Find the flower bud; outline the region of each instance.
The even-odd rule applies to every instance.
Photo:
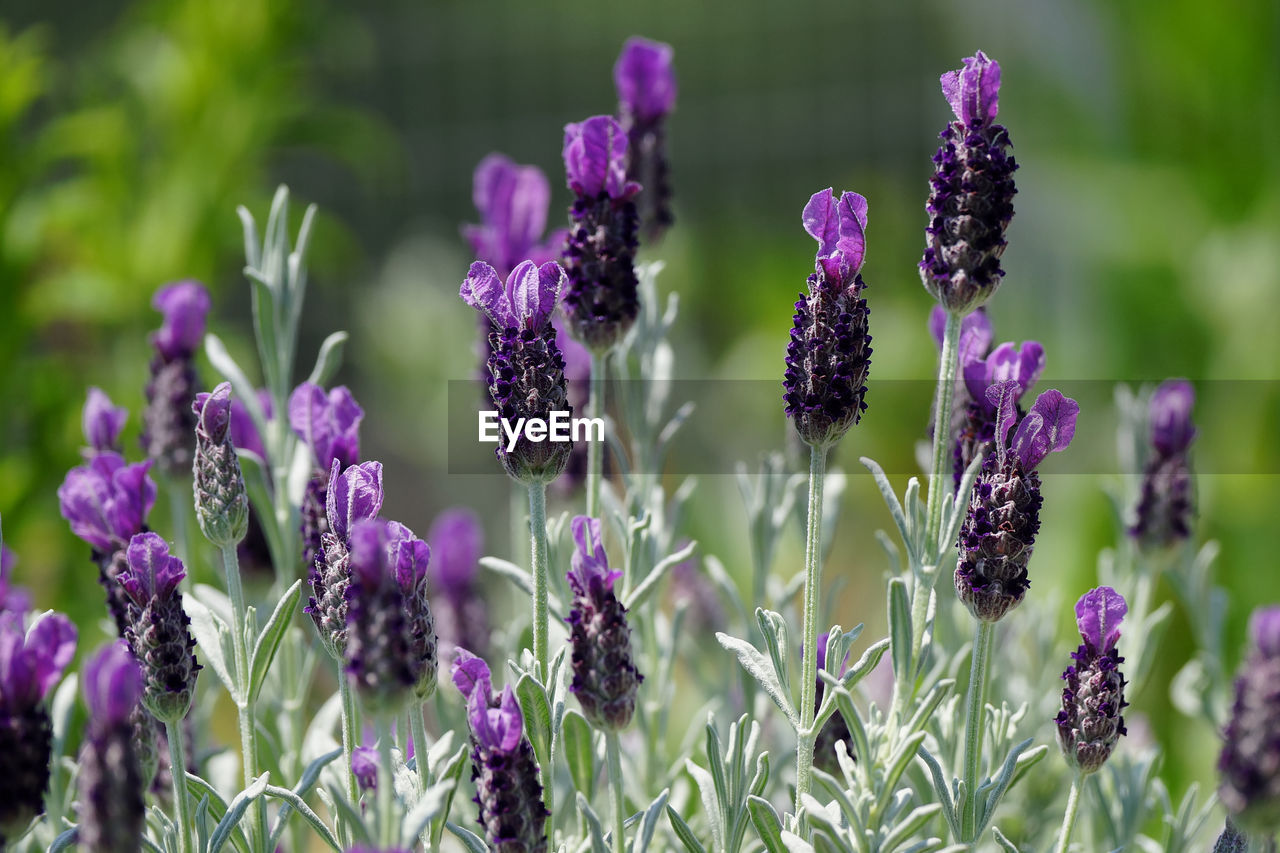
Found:
[[[231,385],[225,381],[212,392],[198,394],[192,408],[199,415],[195,430],[197,436],[193,486],[197,519],[205,536],[217,547],[234,546],[245,537],[248,523],[249,505],[239,461],[230,437],[231,412],[230,407]]]

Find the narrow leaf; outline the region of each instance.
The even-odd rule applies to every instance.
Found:
[[[564,715],[561,738],[564,745],[564,753],[575,789],[589,796],[594,792],[595,776],[595,753],[592,730],[583,716],[575,710],[569,710]]]
[[[669,822],[676,835],[689,853],[707,853],[706,849],[697,838],[684,820],[669,804],[666,809]]]
[[[489,849],[485,841],[471,831],[450,821],[445,823],[447,828],[456,838],[460,840],[470,853],[489,853]]]
[[[772,665],[756,648],[746,641],[718,632],[716,636],[723,647],[735,654],[744,668],[761,686],[785,715],[793,728],[798,729],[800,725],[799,716]]]
[[[261,795],[267,787],[269,774],[264,773],[249,786],[238,794],[229,805],[225,814],[215,829],[210,840],[208,853],[218,853],[230,836],[250,804]]]
[[[578,792],[576,799],[577,807],[582,814],[587,825],[591,845],[592,853],[610,853],[609,846],[606,842],[599,818],[592,808],[582,792]]]
[[[764,844],[767,853],[788,853],[788,849],[782,838],[782,826],[779,818],[773,806],[766,800],[758,796],[753,795],[748,798],[747,807],[750,817],[759,837]]]
[[[249,703],[256,701],[275,655],[291,621],[302,591],[302,580],[297,580],[281,598],[258,638],[252,653],[250,672]]]
[[[328,827],[297,793],[288,789],[267,785],[263,793],[267,796],[282,800],[287,803],[308,822],[326,844],[337,853],[342,853],[342,848]]]
[[[191,630],[201,651],[201,660],[212,668],[231,694],[234,702],[238,705],[242,704],[236,682],[229,669],[225,655],[225,639],[229,637],[229,629],[223,621],[193,595],[183,596],[183,605],[191,621]]]
[[[325,339],[321,346],[313,369],[307,380],[322,387],[331,379],[341,365],[346,342],[350,336],[344,331],[339,331],[331,334]]]

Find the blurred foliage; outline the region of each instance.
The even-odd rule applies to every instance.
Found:
[[[999,339],[1039,338],[1049,353],[1047,380],[1263,380],[1202,398],[1198,457],[1202,537],[1222,539],[1221,579],[1234,595],[1229,649],[1239,649],[1249,608],[1280,597],[1275,507],[1280,499],[1280,376],[1280,5],[1268,0],[1054,3],[1049,0],[814,4],[655,2],[634,7],[574,2],[423,3],[399,0],[359,7],[299,0],[171,0],[94,4],[14,0],[0,22],[0,366],[0,502],[7,538],[22,557],[18,580],[86,626],[99,616],[86,550],[59,519],[55,489],[76,458],[84,387],[96,383],[134,412],[125,440],[133,449],[146,371],[150,292],[173,278],[202,278],[216,295],[213,325],[237,352],[247,350],[247,302],[235,205],[263,212],[277,181],[322,206],[302,360],[334,326],[353,331],[344,380],[366,406],[365,452],[387,463],[388,507],[419,530],[442,506],[462,500],[486,511],[491,543],[505,542],[507,486],[501,477],[448,477],[444,381],[473,375],[473,319],[454,294],[468,259],[456,228],[470,218],[470,168],[492,149],[544,167],[556,188],[554,210],[568,204],[558,159],[562,124],[613,108],[610,68],[621,40],[635,31],[674,43],[682,93],[669,131],[679,223],[664,245],[644,253],[668,262],[660,284],[681,295],[678,377],[779,380],[792,303],[808,272],[813,246],[797,223],[804,200],[820,187],[855,188],[870,198],[868,279],[878,379],[929,379],[935,356],[924,326],[929,300],[915,278],[930,157],[948,115],[936,77],[980,46],[1004,65],[1001,113],[1022,164],[1004,286],[991,308]],[[1116,477],[1089,471],[1089,476],[1051,476],[1035,584],[1071,600],[1093,580],[1095,555],[1117,532],[1101,488]],[[889,522],[868,479],[853,476],[827,575],[847,580],[833,615],[846,624],[879,618],[884,558],[870,534]],[[689,533],[745,583],[751,571],[733,478],[703,477]],[[876,405],[837,459],[850,474],[869,446],[908,458],[926,429],[927,411]],[[1133,701],[1163,744],[1204,738],[1169,707],[1167,680],[1186,657],[1189,639],[1172,630],[1147,692]],[[1174,751],[1165,765],[1175,790],[1213,775],[1206,750]],[[786,443],[780,400],[754,401],[740,426]],[[783,577],[801,564],[798,535],[779,555]]]

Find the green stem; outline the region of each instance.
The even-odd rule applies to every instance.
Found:
[[[182,719],[165,723],[170,757],[171,776],[173,781],[174,799],[179,837],[179,853],[193,853],[191,807],[187,788],[185,746],[183,736]]]
[[[415,764],[421,789],[424,793],[428,786],[428,778],[427,755],[428,746],[423,716],[424,706],[415,704],[410,706],[409,711],[410,726],[415,758]]]
[[[607,761],[610,785],[613,800],[614,820],[613,846],[615,853],[625,853],[626,847],[624,824],[626,818],[618,733],[610,728],[605,734]]]
[[[811,450],[806,537],[806,579],[804,593],[803,640],[800,723],[797,748],[796,814],[799,813],[802,797],[811,791],[813,752],[817,733],[814,725],[816,706],[817,654],[819,597],[821,590],[821,532],[826,465],[828,451],[826,447],[812,446]]]
[[[593,518],[600,518],[600,496],[603,473],[603,442],[588,440],[587,445],[588,456],[586,486],[586,515]],[[607,352],[597,354],[591,351],[590,359],[589,395],[587,405],[587,417],[593,420],[603,417],[604,408],[605,378]]]
[[[236,701],[241,742],[244,785],[248,787],[260,774],[256,740],[256,725],[254,704],[249,695],[250,683],[249,663],[245,632],[246,609],[235,544],[220,548],[231,606],[232,624],[231,629],[236,683]],[[249,836],[252,849],[256,850],[264,843],[268,836],[265,810],[261,798],[256,798],[249,806],[251,817]]]
[[[339,688],[342,710],[341,720],[342,730],[342,744],[344,755],[344,766],[342,774],[347,799],[355,812],[359,814],[359,790],[352,766],[353,752],[357,742],[358,712],[349,681],[340,664],[338,675]],[[343,831],[346,836],[344,844],[349,846],[353,838],[344,820]]]
[[[1055,853],[1066,853],[1077,816],[1082,785],[1082,776],[1078,771],[1073,779],[1060,833],[1055,849]]]
[[[380,845],[389,849],[397,845],[397,834],[393,812],[394,790],[394,770],[392,762],[391,716],[385,713],[376,714],[378,742],[380,759],[380,774],[377,787],[377,797]]]
[[[176,476],[166,477],[165,487],[170,500],[172,529],[174,534],[174,555],[185,563],[190,563],[188,513],[192,503],[192,498],[190,480],[184,480]]]
[[[966,704],[965,750],[964,777],[966,788],[966,798],[962,808],[962,842],[973,843],[979,831],[978,801],[977,790],[981,765],[984,732],[987,673],[995,624],[979,620],[976,627],[971,659],[971,675]]]
[[[530,516],[531,553],[531,573],[533,577],[533,649],[535,661],[541,666],[541,678],[546,679],[549,671],[548,618],[548,548],[546,528],[546,484],[539,482],[528,485]]]

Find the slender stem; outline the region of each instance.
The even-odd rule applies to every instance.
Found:
[[[530,517],[531,549],[531,565],[533,580],[533,631],[534,659],[540,664],[542,671],[541,678],[547,678],[549,670],[548,619],[548,549],[546,527],[546,483],[533,483],[528,486]]]
[[[171,776],[173,780],[174,798],[179,835],[179,853],[193,853],[191,807],[187,790],[185,746],[183,736],[182,719],[165,723],[170,757]]]
[[[1066,853],[1077,816],[1082,785],[1082,776],[1078,771],[1073,779],[1060,833],[1055,849],[1055,853]]]
[[[425,791],[428,785],[428,778],[427,755],[428,746],[423,716],[424,706],[415,704],[410,706],[408,711],[417,773],[422,791]]]
[[[962,820],[963,842],[972,843],[978,833],[978,803],[977,788],[983,748],[987,673],[994,630],[994,623],[978,621],[971,656],[971,675],[966,704],[965,752],[964,777],[966,788],[966,799],[963,805]]]
[[[380,845],[389,849],[397,844],[397,834],[393,811],[394,787],[394,768],[392,762],[392,745],[391,718],[389,714],[381,713],[376,715],[378,740],[380,759],[380,774],[377,787],[377,797]]]
[[[237,686],[236,696],[241,742],[243,776],[246,789],[257,777],[259,772],[256,738],[256,725],[254,704],[249,695],[249,664],[245,633],[246,609],[235,545],[220,547],[232,613],[232,643]],[[250,829],[251,848],[257,849],[268,837],[265,811],[261,798],[256,798],[249,806],[251,816]]]
[[[186,563],[190,562],[188,513],[192,503],[191,485],[189,480],[184,480],[176,476],[166,477],[165,487],[169,497],[171,512],[171,523],[174,536],[174,555]]]
[[[821,590],[821,530],[827,454],[827,448],[814,446],[811,450],[806,537],[806,578],[804,596],[803,640],[800,726],[797,749],[796,811],[798,815],[802,797],[810,791],[812,782],[813,749],[817,734],[814,725],[816,707],[817,653],[819,597]]]
[[[588,457],[586,485],[586,515],[593,518],[600,518],[600,496],[603,473],[603,442],[587,440]],[[605,377],[607,352],[597,354],[591,351],[590,359],[589,395],[587,405],[587,417],[593,421],[602,417],[604,409]]]
[[[347,675],[342,670],[340,664],[338,676],[339,688],[342,710],[341,720],[342,728],[342,742],[344,757],[343,779],[347,798],[354,811],[359,812],[359,790],[352,766],[353,752],[357,742],[358,712]],[[350,837],[350,831],[343,821],[343,832]],[[348,837],[343,842],[349,846],[352,839]]]
[[[625,813],[623,782],[621,766],[619,740],[617,732],[611,729],[605,732],[606,749],[609,778],[613,801],[614,819],[613,848],[616,853],[625,853],[626,845],[624,829]]]

